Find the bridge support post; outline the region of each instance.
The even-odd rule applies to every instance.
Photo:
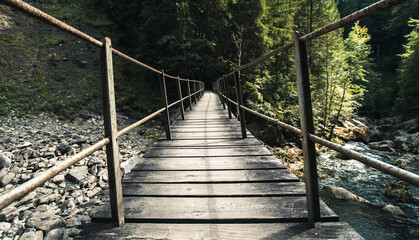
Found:
[[[185,113],[183,99],[182,91],[181,86],[181,82],[179,76],[177,78],[177,88],[179,97],[181,101],[181,115],[183,121],[185,118]]]
[[[171,136],[170,123],[170,115],[168,105],[167,92],[166,88],[165,75],[164,70],[160,71],[162,72],[160,79],[159,77],[160,83],[161,96],[162,98],[163,104],[165,108],[165,122],[166,136],[167,140],[172,140]]]
[[[218,90],[219,88],[220,97],[223,107],[224,111],[226,108],[226,99],[223,98],[221,94],[222,94],[224,90],[223,81],[220,79],[217,81],[219,86]],[[224,96],[226,95],[224,94],[223,94]]]
[[[308,215],[308,222],[313,228],[315,222],[320,221],[320,213],[319,194],[317,172],[315,145],[313,141],[309,138],[309,134],[314,134],[314,128],[312,112],[312,108],[310,88],[309,73],[307,58],[306,42],[300,40],[300,36],[298,32],[293,33],[294,42],[295,60],[297,82],[299,101],[300,118],[301,128],[304,163],[304,169],[306,188]]]
[[[243,105],[242,90],[240,80],[240,72],[235,70],[234,77],[236,89],[236,94],[238,106],[237,105],[238,111],[238,117],[240,121],[241,127],[242,136],[243,138],[247,138],[246,127],[244,112],[244,110],[240,107]]]
[[[192,110],[192,102],[191,91],[190,87],[191,89],[190,84],[190,80],[187,81],[188,84],[187,89],[188,89],[188,93],[190,105],[190,110]]]
[[[193,83],[193,87],[194,99],[194,103],[197,104],[197,96],[196,92],[197,92],[196,86],[196,82],[194,80]]]
[[[124,211],[120,169],[119,154],[119,149],[117,135],[117,125],[115,101],[114,84],[113,69],[112,56],[111,41],[108,37],[103,40],[104,45],[100,52],[101,70],[101,78],[102,100],[104,120],[105,136],[111,140],[106,146],[107,162],[111,210],[112,220],[117,223],[118,226],[122,226],[125,222],[124,217]]]
[[[229,98],[229,94],[228,90],[227,81],[226,77],[223,77],[223,82],[225,94],[226,97]],[[227,106],[229,119],[233,118],[232,117],[231,109],[231,105],[230,101],[226,99]]]

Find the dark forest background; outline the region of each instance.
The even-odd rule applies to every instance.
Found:
[[[164,69],[168,74],[205,81],[207,88],[221,76],[269,51],[292,41],[292,32],[297,31],[308,33],[375,2],[374,0],[281,0],[160,0],[94,0],[90,1],[76,0],[52,1],[40,6],[43,10],[72,25],[84,27],[89,34],[102,38],[106,35],[112,38],[113,47],[157,69]],[[315,123],[319,132],[326,137],[340,121],[360,115],[377,119],[385,116],[400,115],[406,118],[419,117],[419,69],[418,32],[419,0],[410,0],[395,7],[323,36],[308,43],[309,60]],[[292,48],[242,72],[245,104],[263,113],[294,125],[298,125],[297,93]],[[152,73],[114,57],[118,109],[129,112],[146,113],[159,106],[157,77]],[[4,60],[0,64],[3,76],[0,113],[7,114],[12,107],[18,108],[20,104],[12,104],[11,95],[5,93],[13,91],[4,70],[8,62]],[[82,102],[67,102],[61,99],[58,108],[41,105],[53,112],[63,106],[73,111],[63,112],[65,116],[71,116]],[[10,36],[0,33],[3,48],[10,50]],[[98,72],[84,74],[83,79],[88,78],[88,82],[95,82],[98,76]],[[56,100],[47,95],[44,100],[53,105]],[[47,39],[53,41],[48,47],[54,46],[57,36]],[[29,112],[35,105],[25,106]],[[62,59],[48,59],[59,63]],[[67,44],[65,39],[59,44]],[[11,11],[3,7],[2,11]]]

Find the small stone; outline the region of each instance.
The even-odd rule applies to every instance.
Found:
[[[54,158],[55,156],[55,155],[54,151],[48,151],[43,153],[43,157],[48,158]]]
[[[90,198],[94,196],[100,192],[101,190],[101,188],[97,187],[95,187],[92,191],[88,191],[86,195],[86,196]]]
[[[75,237],[79,235],[81,231],[81,229],[75,228],[69,228],[71,229],[66,229],[66,231],[67,235],[71,237]]]
[[[66,174],[65,178],[70,181],[76,183],[78,183],[84,178],[88,175],[88,167],[86,166],[78,166],[80,167],[75,167],[70,170],[69,173]]]
[[[11,159],[6,156],[7,155],[1,154],[0,155],[0,169],[2,169],[6,167],[9,167],[11,164]]]
[[[32,177],[28,174],[21,174],[20,178],[22,181],[23,182],[24,182],[30,179]]]
[[[100,164],[104,163],[103,160],[100,159],[96,157],[91,157],[93,158],[89,159],[89,162],[88,160],[87,166],[91,167],[92,166],[96,164]]]
[[[67,216],[71,214],[73,210],[76,206],[74,199],[70,198],[66,200],[61,204],[61,215],[63,216]]]
[[[102,171],[101,169],[97,175],[100,179],[103,179],[103,181],[108,182],[108,173],[106,168],[103,168]]]
[[[7,222],[0,222],[0,236],[2,232],[5,232],[11,228],[11,223]]]
[[[26,220],[26,227],[29,228],[34,228],[48,232],[53,229],[60,228],[64,226],[65,224],[64,220],[60,217],[47,212],[41,213],[37,212],[39,213],[34,213],[30,218]]]
[[[70,146],[68,142],[65,141],[60,144],[59,145],[57,148],[58,151],[62,154],[66,153],[68,150]]]
[[[59,187],[55,184],[50,182],[46,182],[44,185],[45,187],[53,189],[57,189]]]
[[[19,240],[35,240],[36,238],[36,231],[33,229],[28,229],[20,236]]]
[[[37,200],[37,203],[38,205],[52,203],[50,202],[55,202],[59,200],[61,196],[60,194],[50,194],[52,195],[45,196]]]
[[[58,174],[60,175],[57,175],[51,179],[51,182],[58,184],[59,184],[65,181],[65,176],[62,174]]]
[[[28,142],[23,142],[25,143],[16,147],[19,148],[19,149],[28,147],[32,146],[32,143]]]
[[[91,220],[90,216],[86,215],[76,215],[69,217],[66,221],[66,226],[67,228],[76,227],[80,227],[84,226],[89,223],[91,222]]]
[[[46,211],[50,210],[51,207],[48,205],[39,205],[35,210],[35,211],[40,212],[48,212]]]
[[[5,175],[1,177],[0,178],[0,187],[4,187],[14,179],[15,175],[15,173],[10,171],[11,172],[9,172]]]
[[[37,231],[36,234],[36,240],[43,240],[44,239],[43,234],[44,236],[43,231]]]
[[[17,204],[19,206],[27,204],[35,200],[37,195],[35,191],[33,191],[31,192],[20,200]]]
[[[87,138],[83,136],[75,135],[74,134],[72,143],[76,143],[76,144],[80,145],[87,142]]]
[[[4,169],[0,169],[0,179],[6,175],[10,170],[9,168],[2,168]]]
[[[64,234],[64,230],[62,229],[56,228],[58,229],[54,229],[48,232],[44,240],[59,240],[63,239]]]
[[[404,212],[400,207],[392,205],[393,204],[388,204],[382,209],[384,210],[392,214],[392,215],[396,215],[404,217],[406,217],[405,213]]]

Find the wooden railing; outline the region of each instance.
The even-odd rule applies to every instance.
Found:
[[[173,76],[166,73],[162,70],[158,70],[147,65],[111,47],[111,39],[105,38],[102,42],[74,28],[36,8],[20,0],[0,0],[0,2],[57,28],[100,48],[101,82],[103,111],[105,134],[105,138],[75,155],[52,167],[24,183],[0,195],[0,210],[24,196],[36,188],[42,185],[57,174],[98,150],[106,146],[107,164],[108,168],[109,184],[112,219],[120,226],[124,224],[124,217],[120,168],[118,138],[163,112],[167,140],[171,140],[170,119],[169,109],[175,105],[180,104],[182,120],[185,118],[185,106],[184,101],[189,100],[189,106],[192,110],[193,101],[195,103],[200,99],[204,92],[205,84],[201,81],[185,79]],[[161,96],[163,107],[157,111],[118,132],[117,128],[115,98],[112,58],[114,54],[121,57],[141,67],[149,70],[159,75]],[[179,100],[169,104],[167,96],[166,79],[170,79],[177,82],[177,92]],[[188,93],[185,96],[182,92],[182,84],[186,84]]]
[[[359,153],[314,135],[314,127],[313,120],[310,88],[309,71],[307,60],[306,42],[342,27],[348,24],[389,8],[407,0],[382,0],[365,8],[310,33],[305,35],[295,32],[293,36],[293,41],[270,52],[240,67],[229,73],[224,75],[213,84],[213,88],[218,94],[222,102],[224,110],[227,104],[229,118],[232,118],[232,104],[237,107],[236,116],[240,120],[242,133],[242,137],[246,139],[246,130],[245,111],[279,126],[301,137],[302,141],[304,164],[304,169],[307,197],[308,221],[314,227],[314,223],[320,221],[320,208],[319,197],[315,143],[322,145],[339,152],[350,158],[357,160],[367,165],[419,187],[419,175],[409,172],[405,170]],[[245,69],[288,49],[294,47],[294,57],[296,73],[300,114],[300,120],[301,130],[278,120],[267,116],[249,108],[243,105],[241,81],[240,80],[240,71]],[[236,101],[231,100],[233,94],[236,96]],[[234,84],[235,93],[231,91],[233,87]],[[233,79],[233,83],[229,82]]]

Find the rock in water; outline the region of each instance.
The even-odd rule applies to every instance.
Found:
[[[358,202],[363,203],[369,203],[371,202],[367,200],[357,195],[356,195],[341,187],[332,187],[331,190],[333,195],[338,199],[345,200],[349,200]]]
[[[386,183],[382,184],[383,189],[384,187],[383,193],[385,196],[389,198],[397,201],[407,203],[405,202],[410,202],[412,201],[412,197],[406,186],[400,181],[387,181]]]
[[[406,217],[405,213],[404,212],[400,207],[392,205],[393,204],[389,204],[387,205],[382,209],[384,210],[392,214],[392,215],[396,215],[404,217]]]

